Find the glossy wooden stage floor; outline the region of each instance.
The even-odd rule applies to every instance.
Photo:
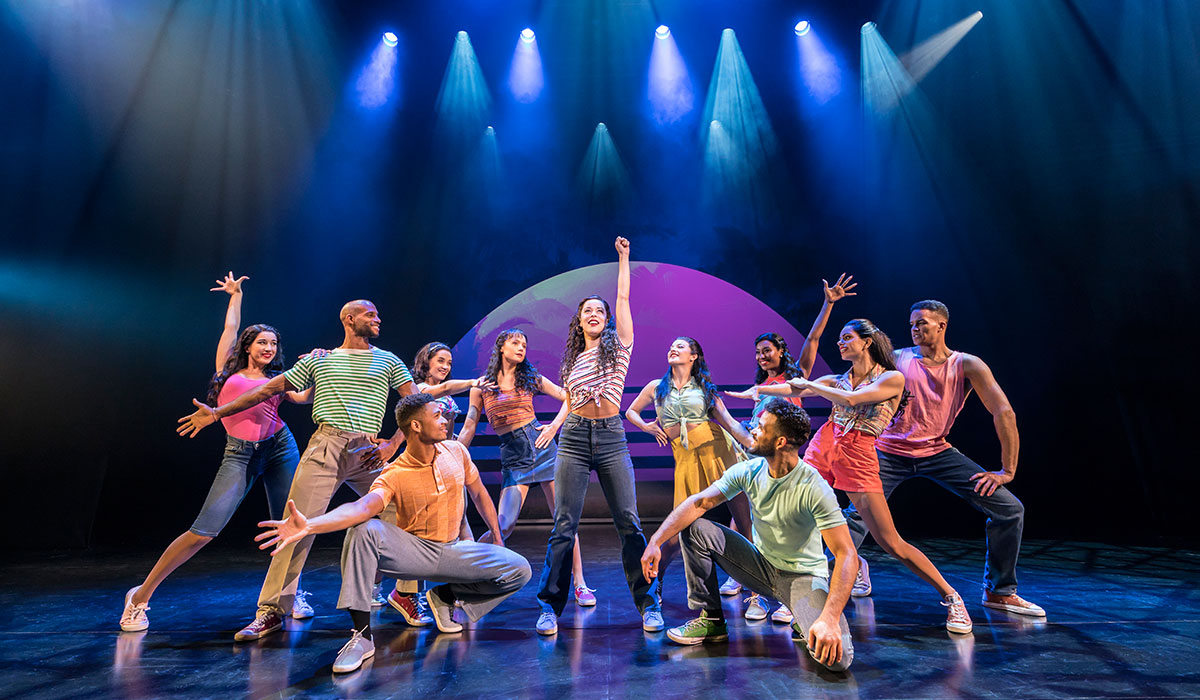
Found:
[[[12,698],[390,697],[585,698],[602,697],[1109,698],[1200,696],[1200,553],[1058,542],[1026,542],[1021,562],[1021,594],[1047,608],[1048,618],[1037,620],[984,609],[978,602],[983,542],[935,540],[918,543],[966,598],[976,626],[972,635],[954,636],[943,629],[944,611],[932,590],[870,545],[863,552],[872,562],[875,595],[851,602],[847,610],[857,648],[854,666],[843,676],[818,671],[782,624],[744,622],[741,597],[725,599],[731,635],[729,644],[684,648],[642,630],[617,565],[616,537],[610,526],[587,526],[582,532],[588,582],[598,589],[599,606],[585,610],[570,604],[555,637],[543,638],[534,633],[536,580],[544,550],[545,528],[520,529],[510,543],[533,563],[535,581],[464,634],[409,629],[394,612],[383,612],[375,624],[377,655],[357,673],[334,676],[330,664],[348,636],[349,617],[334,608],[339,583],[337,539],[320,540],[304,578],[318,617],[307,621],[288,620],[284,632],[253,643],[234,643],[231,634],[251,617],[267,558],[239,544],[215,544],[171,577],[153,599],[148,633],[119,633],[117,625],[124,591],[143,577],[158,552],[102,552],[10,556],[1,576],[4,624],[0,639],[3,667],[2,696]],[[664,615],[669,626],[689,617],[678,562],[669,574]]]

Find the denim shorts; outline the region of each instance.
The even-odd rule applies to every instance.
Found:
[[[270,437],[260,441],[247,441],[227,435],[227,442],[222,461],[200,513],[189,530],[194,534],[207,537],[216,537],[229,521],[258,478],[262,476],[266,490],[271,518],[280,519],[286,506],[288,493],[299,462],[299,452],[290,430],[285,426]]]
[[[557,446],[554,441],[539,451],[534,445],[540,432],[536,429],[539,423],[535,420],[498,437],[501,447],[500,451],[503,481],[502,488],[518,485],[531,485],[554,480]]]

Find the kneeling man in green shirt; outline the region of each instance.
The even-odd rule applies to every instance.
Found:
[[[809,653],[821,666],[834,671],[845,671],[853,660],[853,648],[844,610],[860,563],[833,491],[815,469],[801,461],[799,451],[810,435],[810,422],[805,410],[779,398],[768,402],[753,433],[752,458],[730,467],[716,483],[677,506],[652,536],[640,562],[647,581],[657,577],[662,544],[679,533],[687,581],[689,608],[702,611],[699,617],[667,631],[669,639],[684,645],[727,641],[728,635],[719,593],[716,564],[750,590],[785,602],[794,613],[793,638],[805,642]],[[751,505],[754,543],[729,528],[701,518],[705,512],[744,491]],[[822,543],[834,554],[835,562],[831,578]]]

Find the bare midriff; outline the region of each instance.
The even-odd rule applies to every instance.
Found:
[[[619,414],[620,410],[619,406],[606,398],[602,398],[599,402],[593,400],[585,402],[582,406],[571,406],[571,413],[587,419],[603,419],[614,416]]]

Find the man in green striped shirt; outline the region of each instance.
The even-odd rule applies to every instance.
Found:
[[[372,346],[369,341],[379,335],[381,319],[374,304],[363,299],[345,304],[340,314],[345,334],[343,345],[324,355],[304,357],[290,369],[227,404],[214,408],[193,399],[198,411],[180,420],[179,434],[193,436],[212,422],[246,409],[284,391],[300,391],[314,386],[313,419],[318,426],[303,454],[288,496],[302,513],[311,516],[325,513],[334,492],[345,482],[360,496],[365,495],[382,468],[382,457],[374,439],[381,428],[390,387],[403,395],[415,393],[415,385],[406,365],[394,354]],[[273,557],[258,602],[257,618],[234,636],[241,642],[260,638],[281,629],[285,611],[291,610],[299,576],[312,543],[311,536],[292,545]]]

